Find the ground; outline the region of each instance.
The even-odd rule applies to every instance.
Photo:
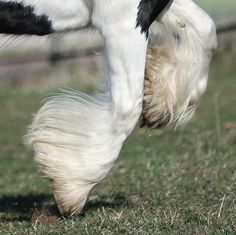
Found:
[[[41,177],[33,158],[33,153],[25,147],[22,137],[31,121],[33,113],[37,111],[41,105],[40,101],[45,98],[59,86],[69,85],[81,89],[81,85],[94,76],[103,77],[104,71],[98,71],[98,67],[103,68],[103,63],[88,58],[60,66],[59,70],[50,68],[51,65],[40,64],[41,68],[33,68],[33,75],[27,76],[22,72],[24,66],[13,71],[7,70],[8,76],[0,84],[0,235],[15,234],[19,235],[74,234],[88,235],[111,234],[135,234],[139,235],[154,234],[169,235],[190,234],[212,234],[216,235],[229,234],[236,234],[236,95],[236,69],[235,65],[236,57],[235,47],[230,34],[220,38],[228,43],[220,44],[220,48],[213,60],[208,90],[204,96],[193,120],[186,127],[171,128],[155,131],[137,128],[127,141],[111,174],[99,185],[92,192],[83,214],[71,219],[59,218],[50,188],[47,181]],[[219,0],[200,1],[220,22],[234,18],[235,12],[235,0],[228,0],[223,2]],[[78,77],[84,77],[83,81],[78,81]],[[93,75],[85,72],[93,70]],[[18,81],[11,78],[17,76]],[[11,82],[6,82],[10,76]],[[1,66],[1,79],[3,71]]]
[[[235,92],[236,88],[236,82],[235,55],[228,51],[218,52],[214,59],[210,76],[209,87],[194,118],[187,126],[175,129],[171,128],[155,131],[137,128],[126,143],[112,172],[107,179],[94,189],[82,215],[71,219],[66,219],[47,216],[49,208],[55,207],[50,187],[45,179],[41,178],[33,159],[33,153],[27,150],[21,137],[26,133],[26,127],[32,119],[32,113],[36,112],[40,106],[40,101],[48,95],[43,91],[37,91],[12,88],[0,89],[0,132],[0,234],[128,234],[220,234],[236,234],[236,114],[235,110],[236,104]]]

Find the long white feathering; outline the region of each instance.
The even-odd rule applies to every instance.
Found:
[[[32,124],[29,128],[26,138],[28,142],[32,147],[35,153],[35,159],[39,164],[41,170],[44,174],[51,182],[55,198],[62,214],[70,216],[80,212],[83,208],[91,189],[105,177],[109,172],[118,156],[124,141],[134,128],[142,111],[143,82],[147,43],[145,34],[141,33],[140,27],[136,27],[136,21],[138,9],[138,1],[130,1],[127,5],[127,13],[117,25],[117,20],[120,16],[123,7],[115,1],[94,1],[93,17],[93,22],[105,38],[105,52],[107,60],[108,74],[107,91],[94,96],[90,96],[76,91],[65,91],[47,100],[43,106],[35,116]],[[123,4],[128,3],[123,0]],[[136,51],[138,47],[141,51]]]
[[[175,0],[160,22],[153,23],[150,39],[150,43],[147,54],[144,96],[143,113],[141,119],[141,126],[147,125],[152,128],[160,128],[172,123],[179,125],[185,123],[190,120],[197,106],[200,97],[205,91],[207,84],[208,74],[212,53],[217,44],[216,35],[216,28],[211,18],[193,2],[189,0]]]
[[[96,97],[91,96],[75,91],[65,91],[47,100],[43,106],[36,115],[26,137],[28,142],[33,148],[36,160],[39,164],[41,170],[51,182],[56,200],[62,213],[70,216],[80,212],[83,208],[91,189],[107,175],[118,156],[124,141],[133,129],[139,118],[142,109],[143,71],[145,61],[146,43],[145,35],[140,35],[140,29],[133,29],[128,38],[124,33],[119,39],[119,34],[113,31],[113,27],[104,28],[111,30],[112,34],[117,35],[115,39],[107,40],[109,59],[110,78],[106,92]],[[215,27],[211,19],[190,0],[175,0],[173,4],[163,17],[160,23],[155,23],[158,33],[154,33],[154,42],[149,45],[147,60],[146,77],[144,92],[143,122],[150,127],[158,127],[174,122],[182,123],[190,118],[200,95],[205,91],[211,52],[216,47]],[[121,21],[126,25],[121,27],[127,28],[126,21]],[[107,22],[105,16],[101,22]],[[99,6],[103,11],[105,5]],[[141,53],[133,53],[140,49]],[[130,55],[125,51],[129,48]],[[132,14],[136,17],[135,10]]]
[[[64,92],[47,100],[45,104],[35,116],[32,124],[29,129],[27,137],[29,144],[33,144],[34,151],[41,170],[52,183],[55,198],[63,214],[68,215],[72,215],[81,211],[85,203],[90,190],[107,175],[118,155],[125,138],[114,132],[114,120],[111,108],[109,102],[100,101],[82,93],[74,91],[64,91]]]

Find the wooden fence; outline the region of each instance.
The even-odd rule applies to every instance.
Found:
[[[54,64],[60,61],[64,60],[75,59],[81,57],[85,57],[92,56],[94,55],[94,51],[100,51],[103,49],[101,48],[97,48],[81,51],[79,51],[57,52],[56,48],[54,48],[47,54],[36,54],[32,56],[23,56],[15,58],[14,57],[6,58],[1,58],[0,61],[0,70],[2,66],[3,67],[7,66],[7,67],[20,65],[36,63],[44,61],[48,61],[48,63]],[[236,23],[231,23],[231,24],[220,26],[217,29],[217,34],[221,35],[229,32],[236,31]]]
[[[234,23],[233,23],[226,25],[217,27],[217,34],[227,33],[228,32],[235,31],[236,29],[236,22]]]

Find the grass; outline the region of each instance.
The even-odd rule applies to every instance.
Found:
[[[223,1],[219,0],[195,0],[196,4],[197,3],[212,16],[215,21],[220,24],[224,24],[232,21],[234,22],[236,21],[236,17],[235,12],[236,4],[235,0],[227,0]]]
[[[47,205],[52,199],[51,191],[46,180],[41,178],[33,160],[32,153],[26,150],[22,138],[31,119],[31,114],[37,111],[40,106],[40,102],[46,95],[42,92],[28,92],[16,89],[0,91],[0,191],[0,234],[122,234],[172,234],[236,234],[236,114],[235,110],[236,104],[235,94],[236,84],[235,55],[226,52],[222,52],[216,56],[213,63],[209,88],[192,122],[186,126],[175,131],[171,128],[157,131],[152,131],[136,129],[125,145],[119,158],[111,174],[92,193],[86,207],[84,215],[71,219],[62,219],[55,225],[45,225],[32,218],[33,214]]]

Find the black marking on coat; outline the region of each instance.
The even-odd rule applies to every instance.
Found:
[[[14,34],[19,35],[23,34],[36,35],[46,35],[52,33],[53,31],[51,23],[46,15],[35,15],[33,7],[29,6],[23,6],[22,4],[14,2],[0,2],[0,33],[7,34]]]
[[[146,34],[146,37],[148,37],[148,32],[149,28],[155,19],[162,14],[163,10],[167,8],[170,3],[172,3],[172,0],[141,0],[141,1],[138,8],[137,23],[137,27],[140,26],[141,28],[141,32]]]

